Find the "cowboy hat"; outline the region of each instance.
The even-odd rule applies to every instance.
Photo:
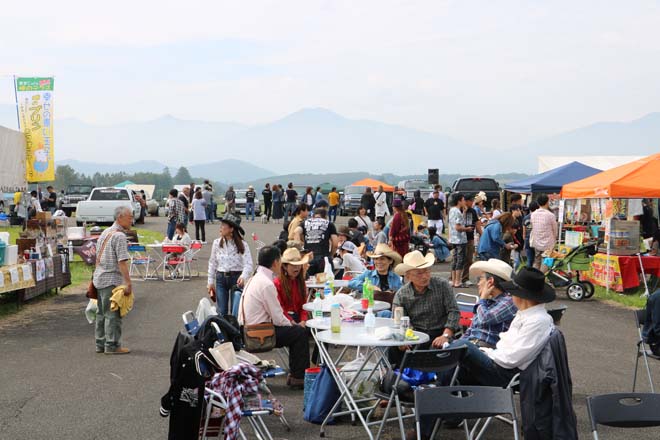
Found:
[[[252,185],[248,185],[248,189],[249,189],[253,190],[254,188],[254,186]]]
[[[384,243],[379,243],[376,247],[373,252],[366,252],[367,257],[374,259],[376,258],[385,257],[389,258],[394,261],[394,264],[399,264],[402,262],[402,258],[399,253],[391,249],[388,245]]]
[[[289,248],[284,251],[281,258],[281,262],[284,264],[301,265],[308,264],[310,259],[310,254],[307,254],[303,257],[297,248]]]
[[[487,197],[485,193],[486,192],[480,191],[474,198],[474,203],[486,202],[487,201]]]
[[[420,251],[413,251],[406,254],[403,258],[403,263],[399,264],[395,267],[395,271],[398,275],[403,276],[410,270],[415,269],[424,269],[433,266],[435,261],[435,257],[433,253],[428,253],[424,257]]]
[[[532,300],[538,303],[548,303],[553,301],[556,296],[555,290],[545,282],[545,275],[539,269],[524,267],[518,273],[514,275],[511,281],[502,284],[502,288],[511,295],[526,299]]]
[[[496,276],[506,281],[511,281],[511,275],[513,271],[512,267],[501,260],[492,258],[485,261],[479,261],[470,266],[469,272],[470,276],[476,276],[481,275],[484,273],[488,273]]]
[[[221,222],[226,223],[234,228],[238,229],[238,230],[241,235],[245,235],[245,231],[243,229],[240,225],[241,221],[241,218],[231,213],[226,213],[221,220]]]

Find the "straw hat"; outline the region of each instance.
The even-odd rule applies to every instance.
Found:
[[[280,261],[284,264],[300,265],[309,264],[309,254],[307,254],[303,257],[298,249],[294,248],[289,248],[284,251]]]
[[[426,256],[423,256],[421,252],[416,250],[408,253],[403,257],[403,263],[399,264],[395,267],[395,271],[398,275],[403,276],[410,270],[415,269],[424,269],[433,266],[435,259],[435,255],[429,252]]]
[[[384,243],[379,243],[376,247],[373,252],[367,252],[366,256],[373,259],[383,257],[387,257],[394,261],[394,264],[399,264],[402,262],[402,258],[399,253],[391,249],[388,245]]]
[[[484,273],[488,273],[496,276],[506,281],[511,281],[511,277],[513,270],[511,266],[499,259],[492,258],[485,261],[479,261],[470,266],[469,272],[470,276],[476,276],[481,275]]]
[[[474,198],[474,203],[477,204],[481,202],[485,202],[487,201],[487,197],[484,191],[480,191]]]

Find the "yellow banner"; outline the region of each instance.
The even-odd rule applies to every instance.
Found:
[[[609,284],[611,289],[618,292],[623,292],[623,285],[619,262],[618,256],[610,255],[609,260],[609,267],[607,263],[607,255],[605,254],[598,253],[593,257],[592,268],[590,278],[593,283],[600,286],[605,287]]]
[[[19,122],[20,130],[24,133],[26,142],[26,178],[29,183],[55,180],[54,144],[53,139],[53,94],[54,78],[19,77],[15,79],[16,94],[19,116]]]

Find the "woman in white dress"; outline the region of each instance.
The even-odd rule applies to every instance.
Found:
[[[383,189],[382,184],[378,189],[378,191],[373,195],[376,201],[375,212],[375,216],[384,218],[390,215],[390,212],[387,203],[387,198],[386,194]]]

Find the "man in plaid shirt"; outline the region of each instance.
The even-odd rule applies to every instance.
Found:
[[[543,257],[543,253],[548,250],[552,250],[557,242],[558,224],[556,217],[549,209],[549,199],[547,195],[542,194],[537,197],[539,208],[531,214],[530,221],[532,228],[530,236],[531,246],[535,251],[535,257],[533,265],[534,268],[541,269],[541,265]]]
[[[168,240],[172,240],[176,229],[176,225],[180,223],[186,226],[187,222],[187,215],[182,201],[178,197],[178,190],[174,188],[169,191],[169,198],[167,203],[168,211],[168,217],[167,236]]]
[[[475,313],[470,327],[466,330],[461,339],[467,340],[480,347],[494,348],[499,340],[499,334],[508,330],[517,310],[510,296],[503,291],[501,283],[511,281],[512,267],[499,259],[490,259],[486,261],[480,261],[472,265],[470,269],[470,276],[479,276],[478,286],[480,298],[474,308]]]

